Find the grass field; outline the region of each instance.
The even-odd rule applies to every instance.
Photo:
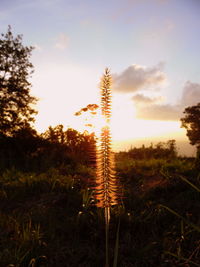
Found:
[[[47,266],[56,267],[68,266],[81,267],[104,266],[105,261],[104,218],[103,211],[92,205],[92,192],[88,187],[88,181],[94,174],[94,170],[84,165],[78,165],[76,169],[68,168],[51,169],[44,173],[23,173],[13,168],[2,172],[0,179],[0,267],[15,266]],[[117,228],[120,220],[119,236],[118,266],[123,267],[136,266],[140,267],[163,266],[200,266],[200,177],[195,167],[194,159],[181,158],[165,159],[134,160],[125,155],[117,154],[116,159],[117,176],[120,181],[122,196],[120,204],[112,209],[109,242],[110,262],[113,262]]]

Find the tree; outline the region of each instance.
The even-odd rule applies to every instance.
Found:
[[[77,163],[85,163],[92,162],[93,160],[93,155],[95,143],[95,138],[94,134],[90,134],[87,132],[81,133],[74,129],[70,128],[66,129],[65,131],[63,125],[58,125],[54,127],[50,126],[47,131],[44,132],[41,136],[41,137],[52,145],[51,148],[51,152],[48,154],[53,153],[58,153],[60,158],[64,154],[63,158],[70,157],[72,161],[77,161]]]
[[[22,35],[18,35],[14,38],[9,25],[8,29],[6,34],[1,34],[0,41],[0,134],[3,134],[12,136],[14,132],[18,131],[22,128],[27,127],[34,121],[34,116],[37,112],[33,109],[32,105],[36,103],[36,98],[30,95],[30,89],[31,85],[28,80],[29,76],[33,73],[33,66],[29,59],[31,55],[32,47],[23,46],[22,41]]]
[[[177,151],[176,140],[172,139],[170,140],[168,140],[166,146],[167,144],[167,150],[169,151],[169,155],[167,156],[170,156],[172,158],[177,157]]]
[[[53,128],[52,126],[49,126],[48,130],[43,133],[42,136],[43,138],[47,140],[51,143],[59,143],[64,144],[65,142],[65,134],[63,125],[58,125]]]
[[[187,132],[187,135],[190,141],[191,146],[192,145],[196,145],[199,151],[200,147],[200,103],[199,103],[195,106],[187,107],[184,111],[185,117],[181,118],[182,127],[186,128]]]

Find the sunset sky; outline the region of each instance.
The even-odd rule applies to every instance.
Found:
[[[10,23],[14,34],[23,34],[23,44],[35,46],[31,59],[35,69],[31,81],[32,85],[31,94],[39,98],[37,106],[39,112],[36,118],[36,129],[41,132],[47,129],[49,125],[53,126],[60,124],[80,130],[84,129],[84,118],[74,116],[75,112],[88,105],[99,102],[99,82],[105,67],[110,68],[113,78],[113,116],[112,127],[115,149],[126,149],[132,145],[176,139],[183,154],[194,155],[194,150],[189,144],[185,130],[180,128],[180,119],[185,107],[197,104],[200,100],[200,0],[71,0],[0,0],[0,32],[5,33]]]

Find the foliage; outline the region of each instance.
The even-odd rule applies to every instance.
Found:
[[[37,165],[37,169],[39,168],[38,164],[36,162],[36,157],[37,151],[42,142],[42,140],[38,135],[35,130],[33,130],[28,124],[26,128],[24,127],[14,133],[12,137],[10,136],[5,136],[7,135],[0,136],[0,171],[2,171],[6,169],[16,168],[24,170],[34,170],[36,167],[36,163]]]
[[[160,142],[154,145],[152,144],[149,146],[142,145],[141,147],[137,148],[135,147],[128,150],[128,152],[122,152],[120,153],[123,158],[123,154],[125,154],[134,159],[154,159],[152,158],[159,159],[173,158],[177,157],[177,152],[176,141],[174,140],[169,140],[166,142]]]
[[[38,135],[35,130],[28,126],[16,131],[13,136],[0,136],[0,172],[6,169],[14,167],[14,168],[25,171],[31,171],[42,172],[50,168],[55,167],[65,170],[70,168],[73,170],[74,166],[87,162],[88,164],[92,161],[90,155],[94,142],[94,136],[86,133],[82,134],[73,129],[64,130],[62,124],[55,127],[50,127],[43,135]]]
[[[66,129],[65,131],[63,125],[58,125],[54,127],[54,128],[50,126],[48,130],[44,133],[42,135],[43,138],[52,144],[53,144],[62,150],[63,149],[66,153],[65,152],[65,157],[69,158],[72,160],[80,162],[88,162],[92,159],[90,159],[90,155],[94,149],[95,139],[94,135],[86,132],[82,133],[78,132],[78,131],[71,128]],[[59,151],[61,157],[62,153],[63,152]]]
[[[0,134],[11,135],[16,131],[30,125],[30,123],[34,121],[34,117],[33,117],[36,112],[33,108],[32,105],[36,102],[36,98],[30,95],[30,87],[31,85],[28,80],[29,76],[33,73],[33,66],[29,60],[33,47],[27,47],[22,44],[22,35],[17,35],[17,37],[14,37],[11,31],[11,27],[9,26],[6,34],[1,34],[0,45]]]
[[[104,266],[104,215],[101,209],[96,209],[93,205],[89,205],[91,190],[84,188],[82,182],[88,174],[92,175],[87,165],[77,165],[73,175],[67,168],[65,173],[55,167],[43,173],[26,173],[11,169],[4,172],[0,177],[0,266],[31,266],[34,261],[36,266],[47,266],[52,267],[69,266],[73,267],[82,266]],[[123,267],[132,266],[148,267],[161,266],[167,267],[176,266],[198,266],[200,249],[200,234],[193,226],[199,226],[199,208],[200,203],[199,192],[195,189],[200,187],[195,168],[194,160],[185,158],[169,159],[133,160],[127,156],[126,160],[117,158],[117,177],[121,178],[124,194],[122,205],[112,207],[112,215],[110,225],[110,244],[109,249],[110,259],[116,259],[115,244],[118,248],[118,265]]]
[[[187,107],[184,112],[185,116],[186,117],[181,118],[182,126],[182,127],[186,128],[187,132],[187,135],[192,145],[197,145],[195,146],[200,147],[200,103],[199,103],[195,106]]]

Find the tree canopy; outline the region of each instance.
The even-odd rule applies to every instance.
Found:
[[[6,34],[1,34],[0,39],[0,133],[7,135],[13,135],[13,133],[25,127],[29,127],[34,120],[34,116],[36,112],[32,106],[36,102],[36,98],[30,95],[30,89],[31,85],[28,79],[33,72],[33,64],[29,61],[33,47],[24,46],[22,43],[22,35],[17,35],[17,37],[14,37],[11,31],[11,27],[9,26]]]
[[[200,103],[197,104],[197,105],[189,107],[186,108],[184,112],[185,116],[182,118],[181,119],[182,127],[186,128],[187,132],[187,135],[192,145],[196,145],[199,149],[200,145]]]

